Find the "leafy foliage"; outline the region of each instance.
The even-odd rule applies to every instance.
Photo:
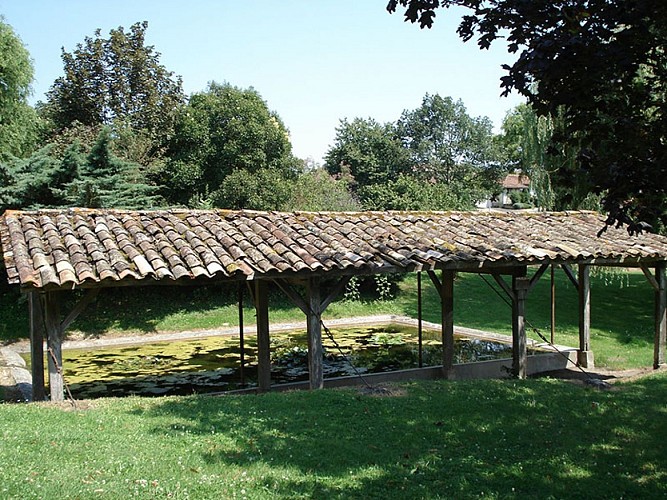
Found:
[[[284,202],[288,197],[279,193],[272,199],[260,200],[250,191],[260,187],[266,195],[274,188],[277,192],[285,189],[280,184],[294,178],[298,170],[298,162],[292,155],[288,132],[278,115],[270,110],[257,91],[253,89],[241,89],[228,84],[219,84],[212,82],[207,91],[192,95],[188,104],[178,115],[174,134],[167,152],[169,160],[160,174],[162,181],[170,184],[166,196],[171,203],[192,204],[194,200],[209,197],[214,206],[246,208],[262,206],[276,208],[274,204]]]
[[[109,129],[105,128],[101,132],[89,154],[85,155],[79,143],[74,141],[61,156],[57,154],[55,145],[51,144],[41,149],[26,159],[14,159],[0,164],[0,176],[3,182],[0,186],[0,210],[11,208],[30,208],[68,206],[93,207],[151,208],[160,204],[162,199],[157,195],[157,188],[147,183],[141,165],[121,160],[113,155],[110,149],[111,138]]]
[[[29,53],[11,27],[0,18],[0,159],[6,159],[12,156],[25,156],[31,152],[36,141],[39,130],[37,117],[33,109],[28,105],[27,100],[31,92],[31,85],[33,77],[33,68]]]
[[[410,158],[398,135],[394,123],[381,124],[373,119],[356,118],[350,122],[346,118],[342,120],[337,128],[334,143],[327,152],[325,158],[325,167],[330,174],[341,176],[347,175],[351,176],[351,187],[355,190],[370,185],[384,184],[393,179],[399,174],[408,172],[410,168]]]
[[[580,209],[601,210],[600,196],[590,192],[586,185],[567,173],[576,167],[577,151],[573,147],[566,144],[554,144],[554,136],[559,134],[564,128],[563,114],[540,116],[528,105],[522,104],[506,117],[503,127],[503,133],[499,139],[514,165],[531,178],[531,186],[535,193],[537,205],[542,209],[553,210]]]
[[[646,229],[649,222],[660,227],[667,222],[667,122],[665,115],[667,92],[667,3],[649,0],[559,0],[550,2],[515,0],[391,0],[386,8],[392,13],[401,4],[405,9],[406,20],[420,23],[421,27],[432,27],[437,8],[455,5],[467,7],[471,13],[463,17],[457,33],[466,41],[477,35],[480,48],[488,48],[497,38],[506,38],[510,52],[519,53],[515,62],[504,66],[508,73],[500,80],[505,94],[514,90],[527,97],[538,113],[544,115],[562,113],[564,129],[554,137],[556,142],[579,151],[576,164],[562,166],[561,180],[576,177],[578,184],[591,193],[604,196],[603,207],[609,213],[608,224],[627,224],[631,234]]]
[[[65,75],[56,80],[47,94],[47,101],[40,108],[43,115],[52,121],[57,133],[78,122],[86,126],[114,125],[118,128],[130,128],[136,132],[141,131],[152,140],[157,148],[173,130],[173,114],[184,102],[180,76],[176,77],[159,63],[160,54],[154,51],[154,47],[145,45],[145,33],[149,23],[143,22],[132,25],[128,33],[121,27],[110,31],[108,39],[102,38],[100,30],[96,30],[94,37],[86,37],[83,44],[79,44],[72,53],[61,51]]]
[[[499,175],[496,164],[491,121],[486,117],[474,118],[469,116],[461,100],[455,102],[452,98],[426,94],[420,107],[412,111],[405,111],[397,123],[398,132],[405,146],[410,152],[415,176],[420,180],[446,184],[454,193],[470,193],[472,204],[485,196],[487,190],[496,187]]]
[[[54,181],[61,176],[60,172],[61,166],[59,161],[51,155],[51,146],[45,146],[26,159],[14,158],[0,164],[0,173],[2,180],[0,187],[0,211],[9,208],[23,208],[57,204],[63,200],[54,189]]]
[[[161,199],[157,194],[157,188],[145,182],[144,176],[140,165],[121,160],[113,155],[110,149],[111,138],[109,129],[104,127],[86,160],[85,164],[81,165],[75,150],[64,157],[62,163],[64,169],[71,165],[70,170],[74,171],[75,165],[81,174],[64,186],[67,194],[67,201],[74,206],[97,208],[105,207],[140,208],[150,208],[160,205]]]
[[[474,204],[474,200],[461,198],[460,193],[454,193],[447,184],[423,181],[413,176],[402,174],[396,179],[385,183],[366,186],[359,192],[360,199],[365,207],[371,210],[431,210],[454,209],[465,209]]]
[[[283,209],[290,211],[296,210],[311,211],[358,211],[361,207],[360,203],[350,191],[348,179],[344,178],[337,178],[328,174],[324,169],[318,168],[313,170],[302,173],[292,185],[290,198]]]
[[[290,182],[277,171],[266,168],[253,172],[243,169],[235,170],[224,178],[219,188],[210,197],[213,206],[234,209],[274,210],[279,209],[287,202],[290,196],[291,188]]]
[[[468,115],[462,102],[427,94],[418,109],[404,112],[396,123],[380,124],[371,119],[342,120],[337,130],[334,144],[327,153],[325,166],[330,173],[343,177],[349,177],[351,186],[365,208],[376,210],[407,210],[469,209],[496,187],[499,175],[498,153],[494,144],[490,121],[486,118],[473,118]]]

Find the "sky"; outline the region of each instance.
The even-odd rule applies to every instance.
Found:
[[[336,128],[342,119],[372,118],[381,123],[397,120],[403,111],[417,109],[426,93],[462,100],[471,116],[487,116],[498,133],[505,114],[523,100],[518,96],[501,97],[500,79],[505,73],[500,64],[513,62],[515,56],[506,52],[504,45],[498,44],[489,50],[480,50],[474,41],[463,43],[455,33],[461,11],[440,10],[433,29],[425,30],[404,21],[401,11],[389,16],[385,9],[388,0],[115,0],[0,0],[0,13],[21,39],[33,58],[35,73],[32,103],[42,100],[55,79],[62,75],[61,47],[70,53],[99,27],[103,37],[120,25],[127,29],[135,22],[148,21],[146,42],[161,54],[159,63],[182,78],[185,94],[204,91],[210,81],[227,82],[242,88],[253,87],[289,128],[294,155],[320,162],[335,139]]]

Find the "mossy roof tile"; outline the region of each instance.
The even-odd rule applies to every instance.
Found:
[[[117,210],[67,209],[32,211],[7,211],[0,219],[0,236],[8,281],[26,288],[71,288],[105,281],[104,286],[127,280],[185,280],[197,278],[233,279],[308,273],[372,273],[390,270],[449,269],[477,269],[483,266],[517,266],[548,261],[574,263],[578,262],[651,263],[667,259],[667,238],[650,234],[630,237],[625,230],[611,227],[598,238],[595,233],[604,225],[604,217],[592,212],[531,213],[467,212],[356,212],[336,213],[165,210],[140,212]]]

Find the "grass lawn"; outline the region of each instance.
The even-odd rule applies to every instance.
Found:
[[[172,287],[103,290],[96,301],[72,325],[71,332],[89,336],[116,334],[133,334],[218,328],[238,324],[235,284],[233,288],[220,286],[202,288]],[[631,271],[619,277],[604,275],[592,277],[591,340],[597,366],[614,369],[633,368],[652,365],[653,339],[653,291],[641,272]],[[455,321],[457,325],[502,333],[511,333],[511,309],[479,275],[459,274],[455,286]],[[392,300],[335,301],[326,311],[324,319],[379,314],[394,314],[417,317],[416,275],[410,274],[401,282],[399,294]],[[562,272],[556,272],[556,343],[578,346],[577,292]],[[0,341],[29,337],[27,301],[14,292],[5,291],[0,296]],[[550,334],[550,286],[548,272],[528,295],[526,319],[548,338]],[[290,304],[280,291],[274,289],[270,296],[270,322],[279,323],[305,319],[300,310]],[[434,288],[424,274],[424,320],[440,323],[439,300]],[[245,323],[254,324],[254,313],[246,293]],[[74,306],[71,300],[62,310],[68,311]],[[530,337],[540,339],[535,333],[529,332]],[[498,286],[490,280],[497,291]]]
[[[555,379],[415,382],[391,386],[391,395],[367,395],[354,388],[308,392],[274,393],[256,396],[97,399],[76,410],[46,404],[0,405],[0,498],[44,498],[385,498],[666,498],[667,492],[667,373],[660,372],[646,378],[615,386],[608,392]]]
[[[645,378],[616,385],[609,392],[554,379],[409,382],[387,387],[391,394],[370,395],[353,388],[308,392],[272,393],[256,396],[137,398],[104,399],[82,402],[74,409],[67,403],[0,404],[0,498],[337,498],[667,498],[667,372],[661,370]],[[217,327],[238,322],[233,290],[209,287],[200,289],[122,290],[104,292],[73,326],[82,335],[132,334]],[[642,274],[628,273],[623,285],[605,286],[605,275],[592,280],[592,342],[597,364],[617,369],[652,365],[653,293]],[[458,325],[510,333],[510,308],[477,275],[459,275],[455,287],[455,317]],[[395,300],[336,301],[327,312],[327,318],[385,313],[416,316],[415,276],[408,276]],[[557,343],[577,345],[577,293],[561,273],[557,273]],[[4,293],[0,311],[0,338],[10,340],[27,336],[27,306],[13,294]],[[528,321],[549,335],[549,280],[544,278],[528,297]],[[276,293],[271,296],[271,322],[301,320],[303,315]],[[436,291],[424,280],[424,319],[439,322],[440,313]],[[246,323],[254,323],[254,311],[245,309]]]

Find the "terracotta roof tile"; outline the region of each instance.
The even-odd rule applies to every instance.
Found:
[[[536,213],[445,212],[282,213],[278,212],[165,210],[140,212],[107,210],[71,209],[28,212],[8,211],[0,219],[0,239],[9,282],[26,287],[69,288],[104,281],[110,283],[128,280],[187,280],[196,278],[247,279],[263,275],[339,272],[358,273],[445,268],[460,269],[541,263],[545,261],[566,262],[609,260],[622,263],[651,262],[667,259],[667,238],[648,234],[632,238],[622,229],[610,228],[599,239],[596,234],[603,224],[603,217],[591,212]]]

